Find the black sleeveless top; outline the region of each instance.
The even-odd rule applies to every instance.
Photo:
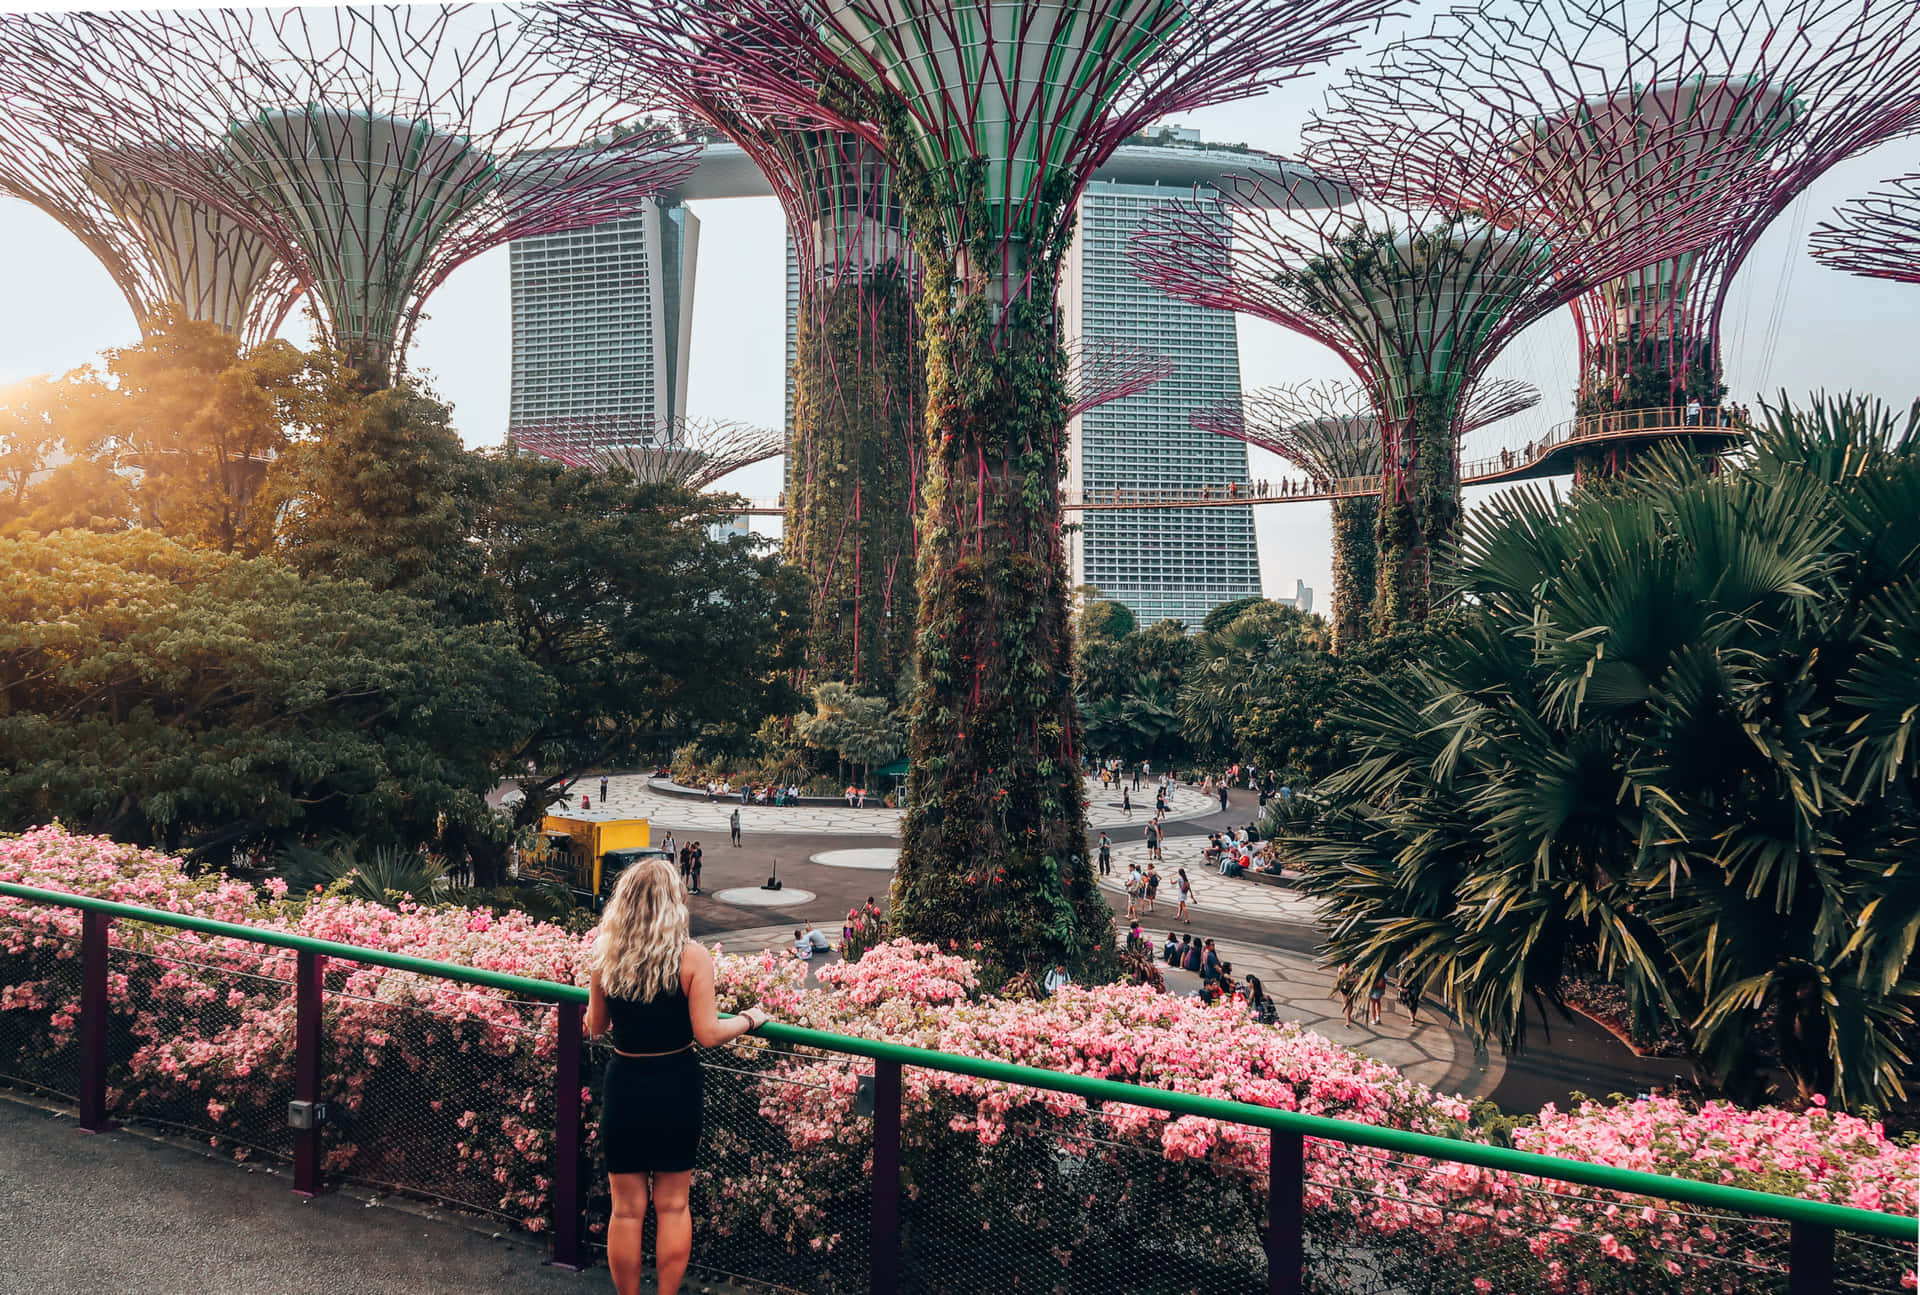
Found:
[[[606,995],[612,1030],[612,1046],[619,1052],[638,1054],[656,1054],[680,1051],[693,1042],[688,998],[676,978],[670,991],[645,1001]]]

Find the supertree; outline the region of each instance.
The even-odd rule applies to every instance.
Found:
[[[656,421],[609,417],[557,420],[515,428],[511,437],[514,446],[572,466],[602,470],[622,469],[643,483],[674,485],[701,492],[735,471],[782,455],[786,442],[782,431],[731,420],[688,418]]]
[[[723,69],[751,93],[807,113],[827,109],[841,128],[873,139],[890,162],[921,264],[920,314],[929,363],[909,806],[892,900],[896,930],[922,939],[982,941],[1002,968],[1014,972],[1060,961],[1083,969],[1112,958],[1111,918],[1088,866],[1071,667],[1067,574],[1059,501],[1066,394],[1054,296],[1077,197],[1095,169],[1129,134],[1163,115],[1239,96],[1312,66],[1348,47],[1350,34],[1391,8],[1390,0],[1089,0],[1066,7],[1055,0],[744,0],[696,13],[728,47]],[[629,0],[583,0],[565,10],[627,12]]]
[[[1551,201],[1590,222],[1637,224],[1675,203],[1724,195],[1726,222],[1708,239],[1593,286],[1572,301],[1581,354],[1580,415],[1720,402],[1725,392],[1720,326],[1731,281],[1768,225],[1830,167],[1920,125],[1920,5],[1885,0],[1483,0],[1478,7],[1439,17],[1429,32],[1395,45],[1379,69],[1348,88],[1347,98],[1373,117],[1453,118],[1471,128],[1476,146],[1498,150]],[[1670,182],[1648,189],[1649,172]]]
[[[0,14],[0,192],[28,202],[58,222],[99,260],[127,301],[142,334],[151,335],[171,317],[209,322],[251,344],[272,336],[303,289],[266,240],[240,222],[172,188],[138,178],[98,151],[140,131],[141,124],[133,114],[100,113],[95,130],[73,129],[62,105],[92,93],[102,74],[89,64],[47,59],[44,19]]]
[[[90,131],[99,158],[128,175],[219,211],[262,236],[318,303],[325,338],[372,389],[397,376],[426,299],[457,266],[515,237],[577,228],[632,214],[650,195],[688,173],[696,150],[663,127],[634,120],[634,112],[575,71],[550,61],[520,14],[491,6],[387,6],[123,13],[34,18],[25,59],[58,102],[50,114],[59,128]],[[85,86],[73,84],[74,68],[114,68]]]
[[[1067,421],[1102,405],[1140,393],[1171,376],[1178,368],[1172,360],[1148,349],[1114,341],[1077,338],[1066,345],[1063,387],[1067,403],[1064,417]]]
[[[1715,140],[1676,166],[1669,136],[1698,137],[1690,119],[1645,123],[1636,135],[1567,129],[1551,135],[1565,171],[1537,165],[1539,150],[1519,150],[1516,123],[1554,119],[1537,100],[1429,101],[1423,87],[1408,87],[1395,55],[1351,76],[1329,109],[1309,123],[1304,161],[1349,186],[1360,200],[1349,210],[1316,210],[1306,202],[1275,201],[1268,181],[1229,181],[1223,198],[1235,216],[1230,232],[1192,203],[1178,204],[1136,240],[1135,259],[1147,281],[1200,304],[1252,313],[1312,337],[1339,354],[1370,394],[1383,437],[1383,478],[1379,517],[1375,629],[1425,619],[1431,604],[1433,557],[1451,545],[1460,514],[1459,459],[1462,397],[1515,335],[1547,313],[1642,267],[1699,248],[1745,210],[1746,195],[1734,187],[1700,185],[1699,174],[1747,162],[1743,140]],[[1626,91],[1641,69],[1619,66],[1612,75]],[[1579,181],[1595,173],[1614,177],[1606,187]]]
[[[1840,206],[1834,219],[1817,227],[1810,241],[1814,257],[1824,265],[1858,275],[1907,283],[1920,283],[1920,173],[1891,180],[1878,190]]]
[[[729,73],[731,48],[752,34],[720,29],[687,6],[637,6],[555,10],[544,28],[557,57],[595,67],[597,77],[638,101],[668,105],[691,120],[692,133],[717,133],[739,146],[765,176],[783,208],[798,264],[797,320],[784,497],[784,548],[788,562],[806,573],[811,595],[805,674],[889,696],[911,652],[914,617],[914,513],[918,461],[915,419],[925,382],[912,310],[916,276],[900,200],[884,159],[872,143],[820,116],[754,95]]]
[[[1191,415],[1193,426],[1269,451],[1306,473],[1317,492],[1339,492],[1342,483],[1380,477],[1383,463],[1381,427],[1370,392],[1357,382],[1337,380],[1313,380],[1262,388]],[[1368,494],[1336,493],[1331,502],[1334,587],[1331,618],[1334,651],[1346,650],[1366,639],[1375,589],[1375,536],[1379,499],[1377,490]],[[1468,390],[1461,419],[1462,435],[1536,407],[1541,395],[1531,384],[1513,379],[1482,379]]]

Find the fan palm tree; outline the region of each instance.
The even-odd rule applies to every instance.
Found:
[[[1751,460],[1715,476],[1679,452],[1661,457],[1614,493],[1558,501],[1533,490],[1505,494],[1470,522],[1454,577],[1469,609],[1430,662],[1393,691],[1358,689],[1355,762],[1322,787],[1331,809],[1294,843],[1333,916],[1329,955],[1368,973],[1405,961],[1477,1031],[1517,1046],[1524,1038],[1529,1000],[1555,1000],[1568,969],[1585,964],[1619,984],[1642,1022],[1681,1021],[1700,1069],[1737,1096],[1758,1097],[1768,1068],[1784,1070],[1802,1098],[1821,1092],[1852,1106],[1900,1097],[1920,990],[1914,953],[1920,929],[1915,725],[1920,692],[1920,403],[1901,421],[1873,401],[1823,399],[1806,411],[1772,407]]]

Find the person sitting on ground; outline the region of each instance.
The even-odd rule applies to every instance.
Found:
[[[1202,972],[1204,964],[1204,950],[1202,945],[1198,940],[1183,944],[1183,956],[1181,966],[1183,970],[1196,973]]]
[[[811,958],[814,952],[814,944],[801,929],[794,929],[793,951],[795,956],[803,961]]]
[[[598,1128],[612,1197],[612,1215],[606,1234],[609,1267],[617,1295],[639,1295],[644,1258],[643,1231],[650,1201],[656,1217],[657,1291],[678,1292],[690,1257],[692,1228],[687,1199],[703,1122],[703,1071],[692,1045],[716,1049],[767,1023],[768,1015],[757,1006],[725,1021],[716,1012],[712,955],[689,937],[687,911],[674,867],[662,859],[647,859],[624,870],[614,887],[589,958],[591,973],[585,1028],[591,1038],[611,1033],[612,1053],[605,1068]]]
[[[1261,981],[1258,976],[1250,974],[1246,979],[1247,995],[1247,1014],[1250,1022],[1271,1026],[1277,1022],[1277,1006],[1267,994]]]
[[[1200,973],[1205,980],[1216,980],[1220,977],[1222,964],[1212,939],[1206,939],[1202,955]]]
[[[1175,932],[1169,932],[1162,950],[1162,961],[1168,965],[1176,965],[1176,961],[1179,951],[1179,943]]]
[[[823,931],[817,930],[813,923],[807,922],[805,930],[805,937],[814,952],[831,952],[831,946],[830,941]]]

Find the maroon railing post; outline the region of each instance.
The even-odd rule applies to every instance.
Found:
[[[1304,1211],[1305,1137],[1299,1132],[1275,1129],[1270,1134],[1270,1190],[1267,1246],[1269,1295],[1300,1295],[1304,1287]]]
[[[1790,1224],[1789,1274],[1788,1295],[1834,1295],[1835,1231],[1828,1226],[1798,1222]]]
[[[107,1029],[109,1012],[107,987],[110,915],[89,911],[82,913],[82,982],[79,1027],[79,1127],[86,1132],[106,1131],[114,1126],[107,1116]]]
[[[582,1268],[581,1159],[583,1146],[582,1101],[583,1004],[575,1002],[557,1003],[557,1036],[555,1086],[555,1137],[552,1172],[551,1264],[575,1271]]]
[[[295,982],[296,1013],[295,1102],[306,1104],[307,1120],[293,1129],[294,1192],[310,1198],[321,1193],[321,1151],[322,1121],[317,1115],[321,1098],[322,1002],[323,956],[310,952],[298,951]]]
[[[874,1082],[874,1135],[871,1217],[871,1295],[895,1295],[899,1285],[900,1197],[902,1091],[902,1066],[898,1061],[876,1060]]]

